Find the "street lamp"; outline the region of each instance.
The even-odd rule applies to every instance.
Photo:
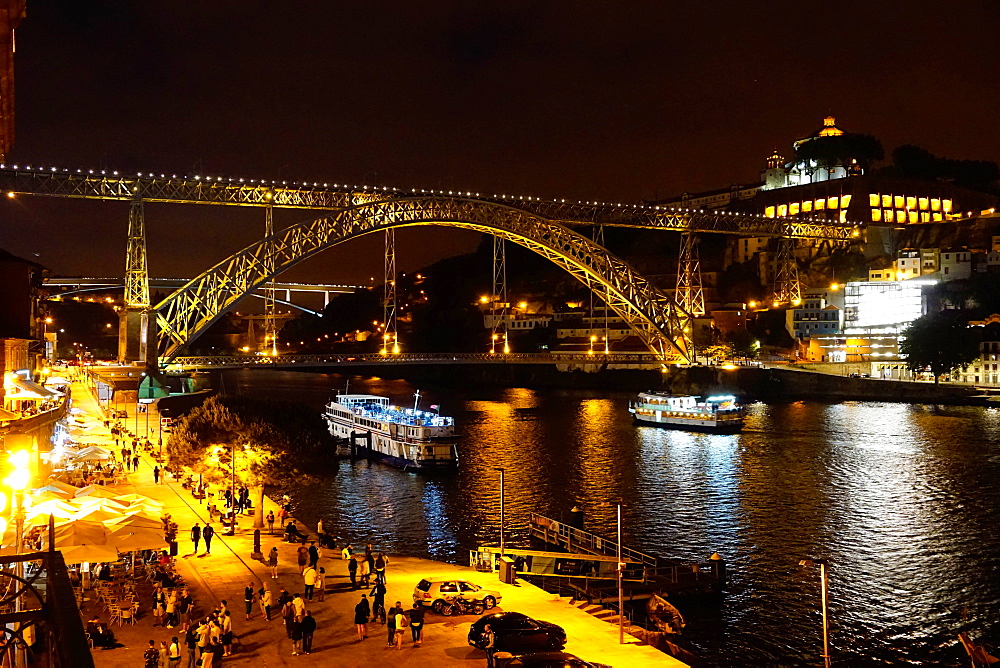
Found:
[[[12,469],[3,482],[12,490],[12,518],[15,522],[15,555],[19,557],[23,548],[23,529],[25,514],[23,505],[24,491],[30,484],[31,472],[29,468],[31,453],[25,450],[9,452],[9,462]],[[18,644],[15,657],[16,666],[25,666],[24,645]],[[23,580],[23,562],[17,561],[15,565],[15,575],[19,580]],[[15,600],[15,612],[22,612],[22,596],[17,596]],[[49,541],[53,540],[50,534]]]
[[[625,564],[622,560],[622,505],[618,502],[617,507],[617,577],[619,624],[619,640],[620,644],[624,644],[624,627],[623,620],[624,616],[623,603],[623,572]]]
[[[493,467],[500,472],[500,558],[504,558],[505,536],[505,530],[504,521],[505,517],[504,498],[504,493],[505,481],[504,483],[505,469],[502,467]]]
[[[829,646],[828,607],[828,593],[827,570],[828,562],[825,560],[816,560],[804,559],[799,562],[800,567],[811,567],[818,564],[820,571],[823,636],[823,656],[825,668],[830,668],[831,664]]]

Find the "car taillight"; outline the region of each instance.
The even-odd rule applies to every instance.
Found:
[[[427,592],[423,594],[424,599],[428,599],[432,598],[431,594],[428,592]]]

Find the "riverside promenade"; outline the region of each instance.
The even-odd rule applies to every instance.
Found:
[[[222,660],[224,666],[270,667],[314,665],[348,667],[437,665],[444,666],[486,666],[485,653],[467,644],[468,629],[477,616],[443,617],[427,611],[422,647],[414,648],[407,629],[402,650],[388,649],[386,627],[369,623],[368,639],[358,642],[352,612],[363,590],[352,591],[345,563],[338,552],[324,550],[318,565],[326,570],[327,592],[324,601],[306,602],[317,624],[311,655],[294,656],[277,609],[269,622],[255,603],[251,621],[244,620],[243,590],[251,582],[256,591],[264,583],[276,600],[281,586],[294,595],[304,591],[296,560],[297,545],[284,543],[277,525],[274,536],[262,529],[261,548],[265,556],[275,545],[279,551],[279,577],[273,580],[265,564],[250,557],[253,550],[252,518],[244,515],[235,536],[224,536],[218,521],[210,555],[204,554],[204,541],[195,555],[188,530],[196,522],[203,526],[209,519],[206,501],[200,501],[168,477],[155,485],[152,470],[156,462],[144,454],[138,472],[129,474],[127,483],[118,487],[124,493],[136,492],[160,501],[179,527],[177,567],[196,600],[193,618],[203,617],[226,599],[237,638],[233,655]],[[523,581],[511,586],[499,582],[496,575],[480,573],[470,568],[419,558],[391,555],[387,571],[386,608],[398,601],[410,609],[414,585],[422,578],[436,576],[463,578],[500,591],[504,600],[495,611],[514,610],[564,626],[568,635],[566,650],[586,660],[632,668],[659,666],[682,667],[686,665],[626,635],[626,644],[620,646],[617,627],[593,617],[563,600]],[[137,624],[112,627],[123,648],[91,651],[98,668],[130,668],[143,666],[142,653],[152,639],[158,645],[176,635],[183,644],[181,629],[154,628],[150,600],[142,600]],[[73,384],[73,405],[103,422],[103,412],[84,384]],[[96,427],[86,440],[114,448],[115,440],[105,427]],[[84,601],[84,619],[96,614],[108,621],[97,600]],[[279,513],[277,504],[265,498],[265,509]],[[315,538],[315,528],[299,526]],[[354,545],[355,551],[363,551],[365,545]],[[187,666],[182,649],[181,668]]]

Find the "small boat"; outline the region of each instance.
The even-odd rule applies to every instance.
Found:
[[[743,428],[744,411],[733,396],[729,395],[710,396],[699,402],[699,397],[691,395],[675,395],[654,391],[639,393],[636,401],[630,403],[629,410],[634,416],[637,423],[687,430],[726,433],[739,432]]]
[[[663,597],[655,593],[650,596],[647,602],[647,618],[659,631],[674,634],[680,634],[686,625],[685,621],[680,611]]]
[[[405,408],[391,404],[388,397],[364,394],[337,394],[327,405],[324,414],[330,433],[336,438],[349,440],[359,454],[405,469],[439,469],[455,467],[458,461],[456,444],[459,437],[455,431],[454,418],[440,415],[436,410],[424,411],[418,408],[420,394],[418,390],[413,408]]]

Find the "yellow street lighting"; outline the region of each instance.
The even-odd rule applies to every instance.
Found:
[[[840,287],[840,285],[839,284],[835,282],[830,285],[830,290],[835,291],[839,289]]]
[[[521,301],[520,303],[519,301],[518,307],[523,310],[527,308],[527,302],[523,301]]]
[[[748,307],[751,309],[753,309],[757,307],[757,302],[752,300],[749,302],[748,303]]]
[[[484,295],[479,298],[479,300],[481,304],[485,304],[489,302],[489,297],[485,295]]]

